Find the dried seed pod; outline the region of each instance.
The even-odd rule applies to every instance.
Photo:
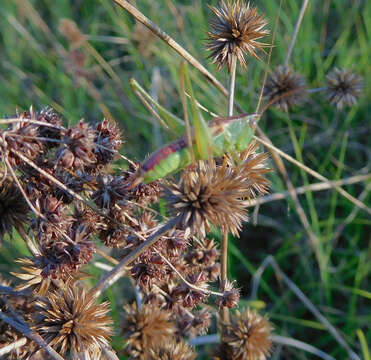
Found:
[[[35,325],[35,329],[44,339],[48,344],[59,351],[63,355],[69,349],[72,354],[80,354],[81,358],[86,358],[89,356],[95,359],[100,359],[95,354],[99,354],[102,346],[108,346],[108,340],[112,334],[112,329],[110,326],[113,322],[107,314],[109,310],[109,303],[105,302],[100,304],[95,304],[95,298],[89,294],[77,283],[70,282],[58,290],[54,291],[49,291],[47,297],[41,298],[36,302],[36,311],[34,319]]]
[[[250,7],[249,3],[246,4],[243,0],[230,1],[226,2],[222,0],[218,7],[210,7],[215,16],[210,22],[211,30],[208,34],[209,38],[209,42],[207,46],[207,50],[211,51],[212,62],[217,64],[218,71],[222,66],[227,65],[230,72],[232,61],[232,57],[236,57],[241,64],[246,68],[245,52],[258,59],[259,58],[255,51],[261,49],[268,44],[266,44],[256,41],[269,34],[269,30],[263,28],[268,24],[262,15],[258,15],[256,7]]]
[[[153,349],[151,349],[149,354],[146,360],[194,360],[196,357],[196,355],[191,347],[183,342],[176,343],[176,342],[170,340],[170,341],[165,342],[158,345]]]
[[[341,69],[335,68],[326,76],[327,84],[327,99],[330,103],[334,105],[340,110],[345,106],[354,106],[357,102],[357,98],[361,96],[363,88],[363,81],[362,77],[358,76],[351,71],[346,69]]]
[[[135,303],[131,305],[124,306],[125,314],[122,326],[122,332],[125,338],[126,344],[126,351],[132,359],[146,359],[151,349],[153,349],[158,344],[167,342],[175,335],[175,328],[173,323],[170,319],[171,313],[149,304],[144,304],[138,309]]]
[[[25,156],[30,160],[34,159],[39,155],[44,152],[44,146],[42,142],[37,139],[39,126],[38,126],[27,121],[28,120],[37,120],[37,115],[31,106],[30,111],[19,114],[17,113],[14,117],[21,121],[15,122],[10,124],[4,136],[4,141],[5,145],[0,147],[0,155],[2,155],[3,150],[6,149],[8,161],[14,166],[22,165],[22,161],[13,151],[18,152]]]
[[[254,311],[248,309],[242,312],[236,311],[235,315],[230,315],[230,321],[224,325],[222,337],[223,341],[218,350],[213,358],[215,360],[265,360],[268,355],[269,355],[271,347],[271,333],[272,327],[266,317],[262,317]]]
[[[58,163],[60,163],[67,168],[71,168],[75,170],[90,166],[96,163],[96,158],[94,154],[94,147],[95,131],[89,125],[82,121],[80,122],[66,131],[62,139],[63,145],[57,150],[57,154]]]
[[[109,121],[105,118],[101,123],[97,124],[96,129],[95,143],[95,147],[94,151],[98,164],[101,164],[105,165],[112,161],[117,151],[121,146],[122,143],[121,138],[121,134],[117,124],[113,121]]]
[[[234,283],[227,280],[225,280],[221,287],[223,290],[223,295],[222,297],[218,297],[216,301],[217,304],[220,308],[225,307],[232,308],[238,305],[238,302],[240,297],[240,293],[239,289],[234,288]]]
[[[263,94],[268,100],[270,102],[276,106],[279,110],[287,112],[291,108],[296,105],[298,105],[304,101],[306,93],[306,82],[304,76],[298,73],[295,73],[291,67],[279,65],[268,77],[265,85]]]
[[[188,232],[202,238],[206,237],[206,232],[209,231],[211,222],[214,226],[219,226],[223,231],[230,232],[237,236],[242,225],[242,221],[247,221],[247,216],[245,210],[247,204],[245,200],[251,196],[253,188],[257,188],[257,180],[263,186],[266,182],[264,178],[256,177],[256,182],[251,182],[251,174],[256,171],[261,175],[268,171],[264,164],[266,156],[259,156],[250,165],[248,160],[237,166],[232,166],[226,160],[221,166],[217,166],[214,160],[208,161],[200,161],[191,168],[185,170],[178,184],[170,184],[165,190],[165,197],[174,216],[181,216],[181,226]]]
[[[17,228],[22,226],[28,221],[29,208],[22,194],[17,185],[14,181],[9,178],[5,178],[0,185],[0,245],[2,241],[5,233],[9,233],[11,235],[13,227],[17,229]],[[0,171],[0,178],[3,178],[3,175]]]

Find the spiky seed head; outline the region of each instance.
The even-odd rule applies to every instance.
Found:
[[[79,123],[67,129],[63,137],[63,145],[57,149],[57,155],[58,161],[67,168],[72,168],[75,170],[90,166],[96,163],[96,158],[94,154],[94,150],[95,130],[86,123],[81,120]]]
[[[176,343],[173,341],[168,341],[156,346],[155,348],[150,350],[150,353],[146,360],[194,360],[196,357],[196,355],[191,347],[183,342]]]
[[[234,287],[234,282],[231,282],[227,280],[226,280],[222,283],[221,288],[223,292],[223,296],[217,298],[216,302],[217,304],[220,308],[225,307],[232,308],[236,306],[237,306],[240,296],[240,291]]]
[[[341,110],[345,106],[354,106],[357,102],[357,98],[361,96],[363,88],[363,78],[355,74],[351,71],[346,69],[341,69],[335,68],[326,76],[327,84],[327,99],[331,104],[336,105],[337,109]]]
[[[19,114],[18,111],[14,117],[21,121],[10,124],[4,136],[6,148],[9,152],[8,155],[8,159],[12,165],[18,165],[22,164],[22,160],[11,151],[16,151],[30,159],[34,159],[39,155],[43,153],[44,149],[43,143],[37,138],[38,134],[38,126],[30,123],[28,120],[37,120],[37,114],[31,106],[29,111],[25,111]],[[2,154],[3,146],[0,150],[0,154]]]
[[[268,101],[275,105],[279,110],[287,112],[289,108],[299,104],[305,99],[306,91],[306,82],[304,76],[293,71],[293,69],[287,66],[279,65],[268,77],[264,89],[263,95],[267,97]]]
[[[4,180],[0,185],[0,244],[2,240],[5,233],[11,234],[12,227],[15,227],[16,229],[26,223],[28,219],[29,208],[23,196],[16,183],[9,178],[3,178],[3,175],[0,171],[0,179]]]
[[[94,150],[98,163],[105,165],[112,161],[116,152],[121,146],[122,143],[120,130],[117,124],[113,120],[111,121],[105,119],[100,123],[96,127],[95,148]]]
[[[95,304],[95,298],[88,293],[77,283],[69,282],[63,287],[55,291],[49,291],[47,297],[41,298],[36,302],[35,329],[44,339],[47,343],[63,355],[69,349],[72,354],[81,354],[81,358],[89,358],[100,359],[95,354],[99,354],[102,346],[108,346],[108,340],[112,333],[112,329],[110,326],[113,322],[107,314],[109,310],[109,303],[105,302],[100,304]]]
[[[215,16],[210,22],[211,31],[208,33],[209,41],[206,49],[212,52],[210,56],[213,63],[217,64],[218,71],[222,66],[227,65],[229,71],[231,70],[232,58],[235,56],[242,66],[246,67],[245,52],[256,58],[259,58],[255,51],[261,49],[268,44],[256,41],[269,34],[269,30],[265,29],[267,22],[262,15],[258,15],[257,8],[251,7],[249,3],[246,4],[243,0],[227,1],[222,0],[218,7],[210,7]]]
[[[36,257],[34,258],[25,258],[17,259],[16,262],[20,264],[23,272],[12,272],[11,274],[24,281],[24,282],[16,287],[16,290],[21,291],[25,289],[30,288],[34,293],[39,295],[44,296],[50,288],[50,286],[53,286],[52,279],[50,276],[43,276],[44,265],[41,257]]]
[[[236,311],[236,313],[230,317],[230,321],[224,325],[222,337],[223,341],[219,350],[219,354],[213,358],[216,360],[222,359],[243,360],[265,360],[268,355],[269,355],[271,347],[271,336],[272,326],[266,317],[262,317],[254,311],[248,309],[242,312]]]
[[[215,161],[201,161],[192,167],[185,170],[178,184],[170,184],[165,190],[165,195],[172,211],[173,215],[181,217],[181,226],[192,234],[196,234],[200,237],[205,237],[206,233],[209,230],[211,222],[214,226],[219,226],[222,231],[230,232],[237,236],[242,225],[242,221],[247,221],[247,216],[245,210],[247,204],[245,199],[250,197],[252,193],[252,189],[257,187],[258,181],[262,189],[267,180],[261,181],[261,177],[255,177],[255,181],[251,181],[250,176],[259,169],[258,173],[261,175],[263,171],[262,165],[266,158],[266,156],[250,159],[251,163],[245,162],[238,166],[231,166],[226,160],[221,166],[217,166]]]
[[[128,305],[124,307],[125,312],[124,319],[122,326],[122,332],[125,338],[126,344],[126,350],[132,359],[146,359],[146,357],[155,346],[161,343],[166,343],[175,335],[175,329],[174,324],[170,321],[171,313],[149,304],[144,304],[138,309],[135,303],[132,305]]]
[[[37,120],[49,124],[53,125],[58,127],[39,126],[38,131],[38,136],[46,138],[56,139],[60,139],[61,131],[60,127],[62,126],[62,120],[58,114],[50,107],[46,107],[40,111],[37,115]],[[50,148],[57,146],[58,143],[49,141],[45,141],[45,147]]]

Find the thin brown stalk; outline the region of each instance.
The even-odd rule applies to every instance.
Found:
[[[201,292],[205,294],[218,296],[221,297],[223,296],[223,293],[217,292],[210,290],[198,287],[191,283],[186,280],[182,275],[167,258],[163,255],[157,249],[156,252],[167,264],[177,275],[183,283],[184,283],[190,288],[196,291],[197,291]]]
[[[104,277],[103,277],[95,287],[90,290],[90,294],[94,297],[97,297],[104,291],[118,280],[119,280],[125,270],[125,267],[128,265],[147,249],[156,243],[161,235],[174,227],[179,223],[180,219],[179,216],[171,219],[167,222],[144,242],[135,249],[130,253]]]
[[[274,146],[267,137],[263,137],[264,133],[258,130],[258,134],[262,137],[260,138],[254,135],[254,139],[269,149],[273,151],[272,154],[273,157],[273,153],[277,154],[300,168],[304,170],[311,175],[321,181],[325,182],[329,182],[331,181],[322,175],[303,164],[284,152]],[[355,205],[366,212],[371,215],[371,209],[360,201],[351,195],[339,186],[334,184],[334,188],[343,196],[350,201]]]
[[[120,262],[118,261],[101,250],[100,249],[96,249],[96,252],[111,263],[112,264],[116,265]]]
[[[280,0],[280,2],[279,9],[277,14],[273,32],[272,37],[271,44],[269,49],[268,58],[265,69],[264,74],[263,80],[263,84],[261,88],[256,108],[255,113],[258,113],[260,108],[261,102],[263,97],[264,89],[268,73],[270,62],[271,57],[273,49],[273,46],[275,38],[277,31],[280,14],[282,6],[282,0]]]
[[[371,174],[366,174],[362,175],[358,175],[347,178],[341,180],[333,181],[329,181],[312,184],[311,185],[298,187],[294,189],[295,193],[298,195],[304,194],[307,191],[322,191],[332,189],[336,186],[341,186],[353,184],[367,181],[371,179]],[[286,199],[291,194],[287,191],[277,193],[250,200],[247,207],[252,207],[257,206],[274,201]],[[361,197],[357,199],[359,200],[365,197]],[[360,210],[356,206],[355,209]]]
[[[304,15],[306,9],[309,2],[309,0],[304,0],[301,7],[300,11],[291,41],[290,42],[289,48],[284,62],[284,66],[287,66],[289,62],[295,43]]]
[[[228,249],[228,231],[223,231],[222,233],[221,250],[221,257],[220,261],[221,265],[221,275],[220,277],[221,287],[223,287],[219,290],[224,291],[224,287],[227,281],[227,271]],[[222,307],[220,310],[220,317],[223,323],[227,323],[229,316],[229,312],[227,307]]]
[[[33,241],[28,235],[23,226],[21,224],[21,226],[17,228],[17,230],[19,234],[24,241],[28,249],[33,256],[35,256],[40,255],[39,251]]]
[[[233,114],[234,101],[235,83],[236,72],[237,58],[236,56],[232,56],[232,60],[229,81],[228,103],[228,116],[232,116]]]
[[[138,21],[144,25],[177,52],[188,62],[197,69],[218,89],[225,95],[229,95],[227,91],[224,87],[206,68],[187,51],[159,27],[138,10],[126,0],[112,0],[117,4],[127,11]]]

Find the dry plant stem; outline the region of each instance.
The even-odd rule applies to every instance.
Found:
[[[95,287],[91,289],[89,293],[96,298],[104,291],[118,280],[122,275],[125,270],[125,267],[131,263],[134,260],[142,253],[158,241],[159,237],[169,230],[176,226],[180,222],[180,217],[176,217],[171,219],[167,222],[158,230],[153,234],[144,242],[129,254],[117,265],[103,278],[99,282]]]
[[[262,88],[261,88],[256,108],[255,113],[258,113],[260,108],[261,102],[263,97],[264,89],[266,81],[268,74],[271,56],[272,54],[274,41],[276,36],[282,5],[282,0],[280,0],[280,3],[278,12],[276,18],[273,32],[272,36],[271,45],[269,49],[268,58],[265,69],[264,73],[263,84]]]
[[[46,127],[49,127],[61,130],[65,130],[65,128],[60,126],[51,124],[44,122],[30,119],[16,118],[11,118],[9,119],[0,119],[0,124],[6,124],[19,123],[23,123],[39,125]]]
[[[311,185],[298,187],[294,189],[295,193],[298,195],[304,194],[307,191],[322,191],[334,188],[335,185],[340,186],[353,184],[361,182],[365,182],[371,179],[371,174],[365,174],[363,175],[358,175],[340,180],[323,182],[312,184]],[[261,206],[260,205],[274,201],[286,199],[290,194],[287,190],[286,192],[275,193],[271,195],[264,196],[259,198],[250,200],[247,207]],[[361,201],[364,199],[368,192],[367,187],[362,193],[358,200]],[[357,212],[360,208],[356,207],[352,210]],[[345,224],[341,224],[340,226],[342,227]]]
[[[1,357],[20,347],[21,347],[26,344],[27,340],[27,338],[25,337],[23,337],[18,340],[8,345],[4,346],[0,348],[0,357]]]
[[[221,288],[221,292],[224,292],[224,287],[227,281],[227,272],[228,250],[228,231],[222,231],[221,254],[221,276],[220,280]],[[237,57],[233,55],[231,64],[229,85],[228,106],[228,116],[232,116],[233,114],[234,101],[235,81],[236,73]],[[229,316],[229,312],[227,307],[222,307],[220,310],[220,318],[223,323],[227,323]]]
[[[36,343],[41,348],[45,350],[54,360],[64,360],[64,358],[57,353],[54,349],[49,346],[39,334],[34,331],[32,331],[28,325],[23,319],[19,317],[15,320],[7,316],[0,311],[0,319],[5,322],[25,336]]]
[[[206,289],[200,288],[192,284],[185,279],[181,274],[165,256],[164,256],[156,249],[157,254],[163,259],[172,270],[176,273],[183,283],[184,283],[189,287],[194,290],[210,295],[213,295],[221,297],[223,296],[223,293],[221,293],[213,291]]]
[[[270,140],[266,137],[262,131],[258,127],[257,131],[261,138],[254,136],[254,139],[272,151],[272,155],[278,156],[278,155],[282,157],[304,170],[312,176],[317,179],[324,182],[332,182],[322,175],[303,164],[298,161],[289,155],[279,149],[272,144]],[[355,205],[366,212],[371,215],[371,209],[356,198],[351,195],[346,191],[339,186],[334,183],[334,187],[338,192]],[[279,162],[282,162],[281,158]]]
[[[277,263],[273,256],[269,255],[263,262],[259,268],[256,272],[253,279],[252,292],[251,299],[255,299],[256,297],[259,284],[261,277],[264,271],[269,264],[275,269],[276,275],[279,280],[283,280],[286,284],[302,302],[312,313],[328,330],[340,345],[346,349],[350,358],[354,360],[361,360],[357,354],[352,350],[344,339],[334,326],[326,319],[309,299],[296,285],[281,269]]]
[[[236,56],[233,56],[232,58],[230,74],[229,88],[228,99],[228,116],[232,116],[233,114],[234,98],[235,86],[236,68],[237,60]]]
[[[100,249],[96,249],[96,252],[111,263],[115,265],[116,265],[120,262],[118,261],[112,257],[105,253],[101,250]]]
[[[17,230],[21,237],[24,241],[28,249],[33,256],[35,256],[40,255],[40,254],[36,246],[33,241],[28,235],[25,230],[23,226],[21,224],[21,226],[17,228]]]
[[[144,25],[156,35],[160,38],[183,57],[189,63],[196,68],[218,89],[224,94],[227,95],[227,91],[224,87],[208,70],[187,51],[174,40],[171,37],[145,16],[126,0],[112,0],[117,4],[130,13],[136,20],[140,22]]]
[[[273,335],[272,337],[272,341],[277,344],[280,344],[297,348],[313,354],[325,360],[336,360],[336,359],[326,353],[315,347],[311,345],[301,341],[288,337],[277,335]]]
[[[284,63],[284,66],[287,66],[289,62],[295,43],[304,15],[306,9],[309,2],[309,0],[304,0],[302,4],[295,28],[294,31],[289,47]]]
[[[221,253],[221,279],[220,277],[221,283],[221,292],[223,292],[227,279],[227,270],[228,248],[228,231],[224,231],[222,232]],[[222,321],[222,323],[227,323],[229,319],[229,311],[227,307],[222,307],[220,310],[220,318]]]
[[[336,359],[317,348],[311,345],[295,339],[283,336],[276,335],[272,335],[272,340],[274,343],[294,347],[313,354],[325,360],[336,360]],[[220,339],[218,334],[212,334],[210,335],[198,336],[189,340],[189,343],[193,346],[197,346],[211,344],[216,344],[220,343]]]

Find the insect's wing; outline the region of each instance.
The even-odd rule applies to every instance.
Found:
[[[211,149],[212,139],[210,131],[207,123],[203,118],[196,101],[194,95],[193,89],[190,80],[188,72],[186,67],[184,67],[184,73],[186,89],[189,95],[191,105],[193,121],[194,129],[195,144],[196,156],[197,159],[208,159],[211,154]]]
[[[130,81],[130,84],[133,89],[135,93],[141,95],[156,111],[162,121],[159,122],[167,131],[169,127],[175,135],[179,137],[183,135],[185,131],[185,126],[184,121],[175,115],[170,112],[153,99],[139,84],[133,77]]]

